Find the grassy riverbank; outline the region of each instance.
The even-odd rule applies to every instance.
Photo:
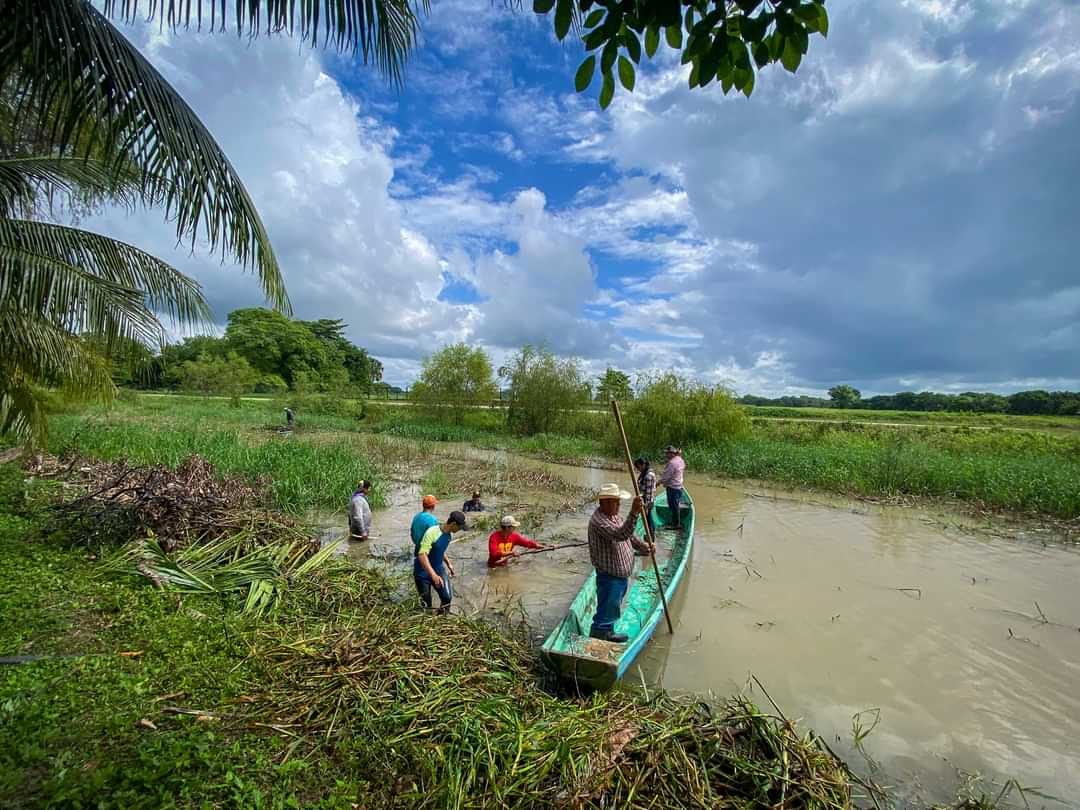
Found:
[[[541,689],[529,648],[485,623],[461,617],[433,618],[394,598],[394,583],[384,572],[335,561],[292,583],[275,614],[259,622],[243,615],[239,600],[155,591],[141,578],[104,576],[101,562],[77,545],[38,536],[40,516],[6,496],[0,508],[0,595],[7,615],[0,632],[0,656],[25,656],[23,664],[0,666],[0,798],[1,806],[192,807],[585,807],[589,806],[764,807],[848,808],[853,790],[846,770],[813,739],[740,698],[712,705],[676,702],[664,696],[622,692],[580,700],[563,700]],[[7,464],[0,469],[6,494],[22,482]]]
[[[317,505],[338,506],[357,477],[379,476],[378,465],[358,461],[355,453],[331,443],[317,441],[318,435],[357,431],[427,443],[459,442],[482,448],[505,448],[554,461],[618,466],[610,417],[601,413],[576,413],[564,420],[559,433],[522,437],[506,430],[501,411],[481,410],[466,414],[462,423],[446,423],[405,407],[370,407],[364,419],[300,413],[298,432],[290,442],[275,441],[272,426],[280,422],[274,403],[245,402],[238,410],[221,401],[141,396],[133,402],[119,402],[111,412],[89,410],[55,416],[50,444],[55,451],[71,445],[97,456],[112,457],[122,452],[140,460],[160,459],[173,463],[188,452],[202,452],[224,471],[253,475],[275,471],[275,495],[281,508],[295,509],[309,494]],[[756,419],[749,433],[715,445],[689,445],[684,448],[691,469],[737,478],[750,478],[861,496],[947,498],[978,507],[1069,521],[1080,517],[1080,438],[1043,432],[946,426],[913,429],[855,422],[795,421]]]

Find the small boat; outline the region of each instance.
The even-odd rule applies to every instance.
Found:
[[[591,638],[589,632],[596,607],[595,570],[591,573],[572,602],[566,616],[547,638],[541,649],[541,656],[564,680],[595,690],[608,689],[623,675],[646,644],[663,617],[663,606],[657,592],[657,580],[648,557],[644,557],[645,565],[636,572],[623,603],[622,613],[614,632],[626,634],[629,641],[620,644]],[[667,600],[670,605],[691,555],[694,533],[694,505],[685,489],[680,509],[683,528],[680,532],[670,529],[671,515],[664,498],[657,499],[652,508],[656,530],[656,555]],[[643,523],[640,519],[636,531],[639,537],[645,537]]]

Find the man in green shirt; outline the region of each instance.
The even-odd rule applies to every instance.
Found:
[[[457,574],[446,552],[454,533],[466,529],[466,517],[461,511],[453,511],[446,522],[441,526],[436,525],[427,529],[414,551],[414,582],[423,605],[430,610],[433,606],[431,591],[433,587],[439,595],[440,603],[437,614],[449,613],[453,592],[448,578]]]

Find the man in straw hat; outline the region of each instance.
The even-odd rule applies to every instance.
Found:
[[[550,547],[532,540],[515,531],[521,523],[512,515],[505,515],[500,522],[500,529],[492,533],[489,537],[489,557],[487,563],[488,567],[504,566],[511,558],[520,556],[519,552],[514,551],[515,547],[538,550]]]
[[[634,498],[626,521],[619,521],[620,500],[632,497],[615,483],[609,483],[600,488],[597,508],[590,519],[588,527],[588,538],[591,561],[596,570],[597,606],[590,633],[591,637],[616,643],[625,643],[628,639],[627,635],[614,632],[614,627],[621,614],[621,603],[627,591],[635,559],[634,549],[650,552],[653,546],[637,538],[634,530],[643,506],[640,498]]]

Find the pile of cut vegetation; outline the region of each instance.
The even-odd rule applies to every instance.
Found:
[[[133,465],[125,460],[103,461],[42,455],[32,459],[27,467],[34,476],[62,480],[68,488],[75,487],[83,494],[50,505],[45,525],[46,533],[60,535],[69,543],[95,549],[122,546],[102,567],[110,573],[139,573],[159,588],[191,593],[239,593],[245,597],[245,609],[259,614],[274,605],[288,583],[325,561],[334,552],[334,545],[320,550],[320,543],[298,521],[269,509],[269,481],[219,476],[211,463],[197,455],[188,456],[174,469],[164,465]]]
[[[364,807],[725,807],[849,808],[852,803],[850,773],[811,734],[739,697],[718,705],[626,692],[563,700],[542,689],[535,675],[535,659],[527,644],[478,620],[454,616],[435,618],[388,600],[385,576],[379,571],[334,561],[290,595],[291,618],[260,628],[256,644],[256,677],[248,693],[245,720],[284,737],[283,758],[336,763],[363,777],[365,794],[356,797]]]

